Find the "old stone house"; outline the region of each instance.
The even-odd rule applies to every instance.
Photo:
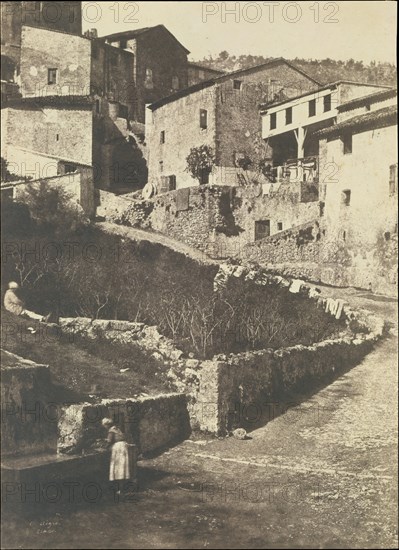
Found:
[[[134,84],[135,98],[134,108],[130,118],[145,123],[145,106],[176,91],[188,87],[188,71],[187,56],[189,52],[164,25],[138,29],[108,35],[100,38],[100,40],[121,50],[130,52],[133,58],[132,74],[132,80]]]
[[[175,187],[179,188],[200,184],[187,171],[186,159],[192,147],[207,146],[214,152],[215,163],[211,174],[205,176],[202,183],[238,185],[240,173],[237,163],[240,158],[248,157],[255,169],[259,159],[270,155],[261,138],[261,127],[258,107],[263,101],[296,96],[304,91],[315,90],[321,87],[319,83],[284,59],[280,58],[261,65],[225,74],[197,84],[155,102],[149,106],[146,128],[146,139],[149,146],[149,182],[155,189]]]
[[[204,66],[200,64],[193,62],[188,61],[188,86],[191,86],[203,81],[218,77],[224,74],[224,71],[219,70]]]
[[[106,188],[117,186],[141,187],[148,176],[142,150],[131,131],[128,120],[129,105],[134,102],[129,93],[132,89],[133,54],[88,37],[38,27],[22,26],[21,39],[19,93],[8,97],[2,106],[5,132],[2,141],[2,154],[10,163],[15,172],[25,176],[28,171],[34,171],[37,177],[44,177],[75,170],[79,166],[92,167],[96,186]]]
[[[337,118],[339,107],[342,103],[389,87],[384,86],[346,81],[338,81],[324,86],[315,91],[302,94],[297,97],[268,105],[261,105],[262,129],[262,137],[268,145],[271,152],[271,175],[273,180],[281,180],[285,179],[307,181],[317,180],[319,167],[319,159],[318,154],[319,142],[315,134],[318,130],[333,125]]]
[[[320,198],[324,201],[324,226],[328,240],[344,248],[351,261],[366,278],[370,275],[366,266],[373,264],[393,238],[397,238],[397,106],[397,90],[392,89],[378,92],[342,103],[337,109],[337,121],[335,125],[319,131],[316,135],[320,141],[320,159],[324,169],[321,173],[322,186]],[[388,265],[381,261],[379,267],[381,276]]]

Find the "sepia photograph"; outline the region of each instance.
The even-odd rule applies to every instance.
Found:
[[[290,2],[99,1],[1,2],[1,548],[6,550],[111,549],[386,549],[398,547],[398,305],[397,3],[393,1],[310,1]]]

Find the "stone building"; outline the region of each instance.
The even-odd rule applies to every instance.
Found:
[[[157,26],[138,29],[107,35],[98,39],[123,51],[129,51],[133,58],[132,79],[136,96],[134,108],[131,118],[141,123],[145,123],[145,106],[188,86],[188,71],[187,56],[189,52],[163,24]]]
[[[149,146],[149,182],[156,189],[165,188],[164,181],[177,188],[198,185],[198,181],[192,178],[186,171],[186,159],[192,147],[207,146],[211,148],[216,158],[211,174],[204,174],[203,183],[235,185],[239,183],[240,171],[238,167],[239,159],[248,157],[255,169],[259,159],[267,157],[270,153],[261,138],[261,128],[258,108],[260,103],[282,97],[294,97],[306,91],[319,89],[320,84],[284,59],[280,58],[261,65],[223,75],[197,84],[153,103],[148,110],[148,120],[146,126],[146,139]]]
[[[188,62],[188,87],[199,83],[200,82],[221,76],[226,72],[219,70],[204,66],[200,64],[193,62]]]
[[[323,128],[333,125],[337,118],[339,105],[354,98],[366,95],[389,87],[383,86],[346,81],[339,81],[324,86],[315,91],[303,94],[297,97],[268,105],[261,105],[262,129],[262,137],[268,144],[272,153],[272,173],[273,179],[297,179],[309,181],[317,180],[319,165],[318,150],[319,144],[315,132]]]
[[[22,27],[27,25],[42,28],[67,32],[79,36],[82,32],[82,19],[81,2],[75,1],[67,1],[63,2],[1,2],[1,72],[2,90],[7,88],[9,92],[12,87],[5,84],[17,83],[20,72],[21,42]]]
[[[320,141],[320,159],[324,169],[321,173],[321,200],[325,202],[323,223],[328,241],[332,242],[331,251],[338,247],[344,247],[347,259],[365,278],[372,277],[370,266],[374,265],[379,256],[393,238],[397,238],[398,213],[397,208],[397,90],[385,90],[345,102],[337,107],[337,121],[335,125],[319,131],[316,135]],[[379,267],[380,275],[384,275],[384,270],[388,271],[388,265],[381,261]]]
[[[38,178],[74,170],[82,166],[91,166],[96,186],[106,188],[114,186],[136,188],[141,187],[146,180],[147,171],[142,149],[131,130],[129,123],[129,111],[134,101],[133,63],[134,57],[131,52],[117,49],[97,39],[38,27],[22,26],[20,62],[19,93],[9,96],[2,106],[6,130],[2,142],[2,154],[21,176],[33,170]],[[39,165],[41,174],[37,172]]]

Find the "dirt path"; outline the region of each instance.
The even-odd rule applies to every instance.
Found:
[[[396,436],[397,378],[396,365],[397,331],[396,307],[393,301],[349,289],[340,290],[323,287],[323,294],[346,297],[353,304],[382,314],[393,323],[391,333],[356,367],[297,406],[292,404],[288,412],[251,433],[251,439],[244,441],[234,439],[187,441],[157,458],[140,462],[140,489],[136,501],[78,506],[64,514],[56,514],[42,522],[35,520],[27,524],[8,523],[15,545],[29,533],[30,548],[355,548],[388,548],[396,546]],[[65,543],[65,532],[70,539]]]

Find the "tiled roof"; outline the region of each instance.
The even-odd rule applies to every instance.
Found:
[[[338,106],[338,111],[347,111],[366,104],[374,103],[395,97],[397,94],[397,90],[398,89],[394,88],[387,89],[381,90],[371,94],[350,100]]]
[[[121,39],[122,38],[129,39],[133,39],[143,34],[157,29],[161,29],[167,32],[174,40],[180,47],[186,51],[187,54],[191,52],[181,44],[177,39],[164,25],[160,24],[152,27],[148,27],[137,29],[133,29],[128,31],[124,31],[103,36],[98,38],[104,40],[108,40],[112,41]]]
[[[153,111],[164,105],[172,102],[182,97],[188,96],[192,93],[208,87],[212,86],[216,83],[222,82],[228,80],[232,77],[238,76],[254,72],[258,72],[266,68],[276,65],[284,64],[287,65],[308,78],[318,85],[320,84],[300,69],[299,69],[283,58],[276,58],[265,63],[251,67],[230,72],[221,75],[178,91],[166,97],[160,99],[148,106]]]
[[[327,128],[322,129],[314,133],[313,135],[319,138],[343,133],[348,130],[364,130],[373,128],[379,128],[391,125],[397,123],[397,106],[393,105],[374,111],[352,117]]]

